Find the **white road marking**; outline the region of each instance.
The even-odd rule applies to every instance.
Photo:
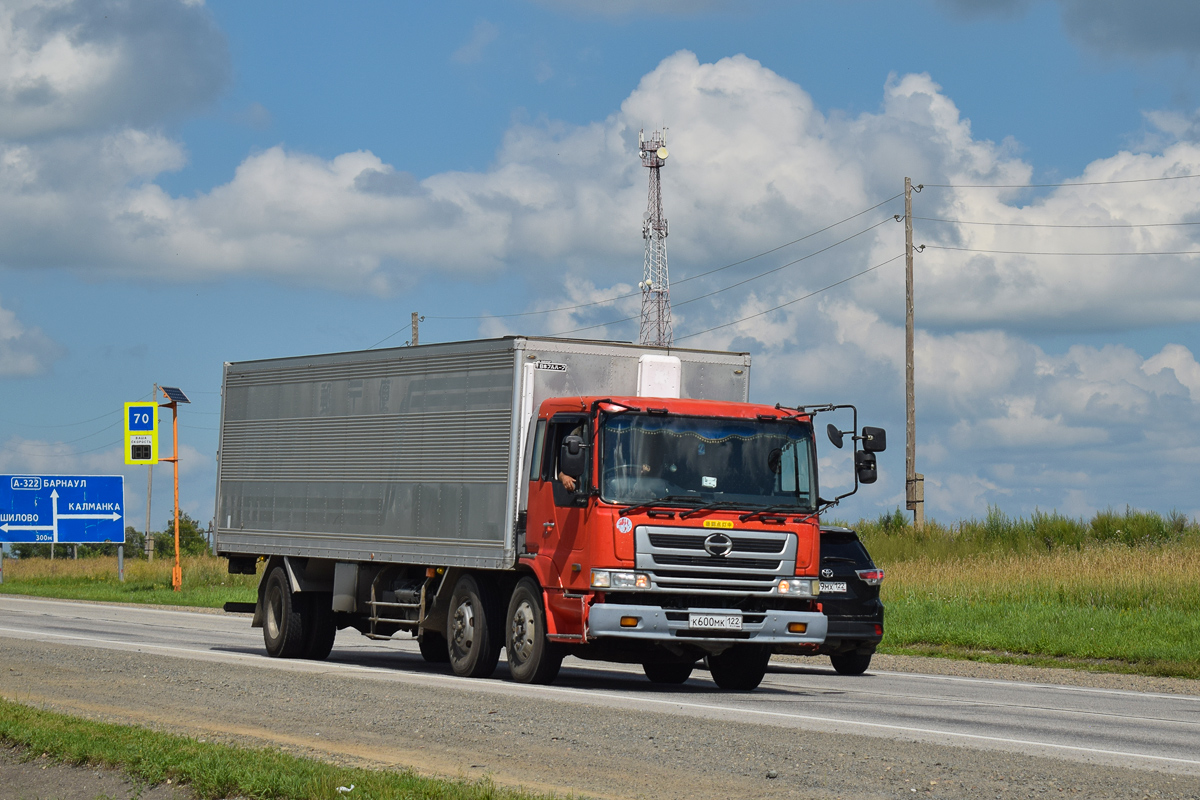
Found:
[[[526,686],[519,684],[505,684],[505,690],[542,694],[549,693],[591,701],[597,698],[698,711],[712,711],[749,717],[782,719],[794,722],[817,722],[915,734],[920,734],[972,741],[1043,748],[1086,754],[1144,760],[1200,767],[1200,760],[1178,758],[1125,751],[1060,744],[1051,742],[974,734],[927,728],[765,710],[747,709],[679,700],[629,696],[610,692],[549,686]],[[39,633],[0,626],[0,632],[17,634],[24,638],[48,637],[115,646],[120,649],[150,650],[193,655],[201,653],[220,658],[235,658],[253,660],[264,666],[299,669],[301,664],[313,665],[315,672],[337,671],[388,676],[395,680],[414,682],[431,682],[451,685],[455,688],[496,692],[497,688],[488,686],[488,682],[454,676],[407,673],[382,668],[324,662],[270,662],[264,656],[167,645],[137,644],[93,637],[45,632]]]

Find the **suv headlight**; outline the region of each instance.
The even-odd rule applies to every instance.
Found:
[[[819,580],[806,578],[789,578],[778,581],[776,589],[779,594],[785,595],[805,597],[814,597],[818,595],[820,587]]]
[[[650,580],[647,574],[628,571],[619,571],[592,569],[591,574],[591,587],[606,589],[650,589]]]

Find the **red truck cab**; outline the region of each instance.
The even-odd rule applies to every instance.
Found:
[[[698,659],[707,658],[715,680],[725,688],[753,688],[761,681],[772,649],[778,645],[820,645],[827,625],[816,604],[819,585],[819,532],[815,450],[811,416],[764,405],[690,399],[633,397],[570,397],[545,400],[526,444],[527,483],[524,487],[524,534],[518,538],[519,564],[530,571],[543,591],[547,648],[589,658],[643,663],[649,677],[667,682],[684,681]]]

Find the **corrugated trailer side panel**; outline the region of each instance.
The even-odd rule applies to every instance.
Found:
[[[509,568],[516,559],[515,523],[524,448],[530,416],[547,397],[637,394],[638,359],[646,352],[670,353],[681,358],[681,396],[742,402],[747,401],[750,363],[748,354],[648,348],[626,343],[513,337],[509,338],[227,364],[225,369],[217,499],[216,551],[221,554],[277,555],[488,568]]]
[[[339,354],[226,365],[217,515],[218,551],[501,568],[512,562],[508,500],[516,379],[513,340]]]

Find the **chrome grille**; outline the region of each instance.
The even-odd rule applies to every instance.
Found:
[[[653,590],[698,593],[710,592],[769,593],[779,578],[794,576],[797,541],[793,534],[786,532],[742,531],[719,529],[673,528],[654,526],[639,526],[635,531],[636,567],[651,576]],[[726,556],[712,556],[704,550],[704,541],[713,534],[723,534],[732,541],[732,550]]]

